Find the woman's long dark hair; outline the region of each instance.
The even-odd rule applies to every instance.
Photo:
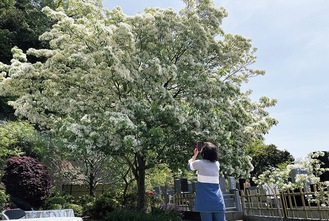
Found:
[[[208,160],[211,162],[213,162],[218,161],[219,155],[218,157],[217,147],[213,144],[210,142],[205,142],[201,152],[201,157],[202,155],[203,159]]]

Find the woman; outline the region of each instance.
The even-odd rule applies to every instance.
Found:
[[[199,153],[197,148],[194,149],[194,154],[192,158],[188,161],[188,170],[197,170],[198,174],[198,182],[195,202],[194,205],[194,211],[200,212],[201,217],[202,221],[225,221],[225,206],[223,196],[220,188],[219,181],[219,166],[217,148],[215,145],[209,142],[205,142],[201,150],[202,160],[196,160]]]

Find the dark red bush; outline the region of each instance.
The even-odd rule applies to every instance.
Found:
[[[30,157],[22,156],[24,157],[12,157],[7,160],[6,168],[4,170],[4,176],[2,177],[2,181],[5,185],[6,191],[10,196],[12,200],[16,205],[22,209],[27,210],[36,209],[40,208],[44,201],[46,200],[50,193],[51,184],[51,180],[46,167],[35,159]]]

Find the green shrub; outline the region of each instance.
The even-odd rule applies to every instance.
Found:
[[[86,194],[86,195],[79,196],[76,200],[76,203],[79,205],[83,206],[90,203],[91,201],[92,203],[95,202],[95,197],[91,196]]]
[[[5,209],[5,207],[9,200],[9,196],[6,194],[4,190],[0,190],[0,209],[3,210]]]
[[[82,216],[88,216],[90,217],[92,212],[91,212],[93,208],[95,200],[95,197],[88,195],[82,195],[81,197],[80,195],[76,201],[76,205],[77,204],[81,206],[82,206]]]
[[[76,216],[82,216],[83,214],[83,206],[78,203],[78,200],[75,200],[74,197],[64,192],[60,191],[56,189],[53,189],[50,196],[46,201],[43,206],[43,209],[73,209],[74,212]]]
[[[51,210],[56,210],[63,209],[63,206],[60,204],[53,204],[49,205],[46,209]]]
[[[137,200],[138,200],[137,196],[137,192],[132,192],[134,193],[130,193],[126,195],[126,197],[123,207],[127,210],[134,210],[137,206]]]
[[[53,209],[55,207],[59,207],[61,210],[65,205],[66,203],[67,205],[67,199],[66,199],[62,196],[56,196],[48,198],[44,205],[44,208],[47,209]]]
[[[146,212],[150,212],[154,210],[154,208],[159,208],[161,204],[161,198],[157,196],[155,192],[149,191],[147,191],[146,194]]]
[[[90,211],[90,216],[94,219],[104,219],[108,214],[112,212],[116,209],[119,208],[120,205],[118,201],[115,197],[110,194],[105,193],[97,198],[96,199]]]
[[[83,215],[81,216],[91,217],[93,213],[94,203],[95,202],[88,202],[90,203],[85,203],[87,204],[83,205]]]
[[[67,208],[67,205],[71,203],[75,203],[74,199],[72,196],[57,190],[55,190],[45,202],[43,206],[43,209],[63,209]]]
[[[81,217],[83,214],[83,207],[80,205],[75,204],[71,203],[69,204],[67,204],[66,208],[69,209],[73,209],[75,216]]]
[[[159,218],[161,221],[163,217],[164,219],[162,220],[174,221],[178,221],[182,220],[182,214],[178,209],[178,208],[174,206],[161,204],[161,206],[159,207],[153,207],[152,210],[152,214],[155,216],[159,217]]]

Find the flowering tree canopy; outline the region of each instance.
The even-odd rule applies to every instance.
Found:
[[[239,35],[226,34],[221,27],[222,20],[226,15],[224,8],[216,8],[211,1],[185,0],[186,7],[178,13],[170,9],[147,8],[143,13],[132,16],[126,16],[119,7],[109,11],[103,8],[100,1],[92,0],[69,0],[66,6],[55,11],[45,7],[44,12],[57,22],[50,31],[40,36],[41,40],[49,41],[50,49],[29,49],[27,54],[44,58],[45,62],[29,63],[25,54],[19,48],[13,48],[13,59],[11,65],[0,65],[4,77],[1,83],[1,94],[19,97],[10,103],[15,109],[17,115],[24,117],[43,128],[61,135],[72,142],[72,148],[85,147],[100,149],[112,155],[125,158],[132,169],[138,182],[140,193],[144,194],[145,170],[159,163],[168,163],[171,168],[177,168],[183,165],[192,152],[195,140],[208,140],[217,144],[221,153],[221,170],[224,175],[244,176],[250,168],[250,160],[243,149],[247,144],[266,133],[277,122],[263,109],[275,105],[275,101],[263,96],[257,103],[249,98],[251,91],[243,92],[240,87],[252,77],[265,73],[248,67],[255,62],[255,49],[251,46],[251,41]],[[144,203],[140,198],[139,207]]]

